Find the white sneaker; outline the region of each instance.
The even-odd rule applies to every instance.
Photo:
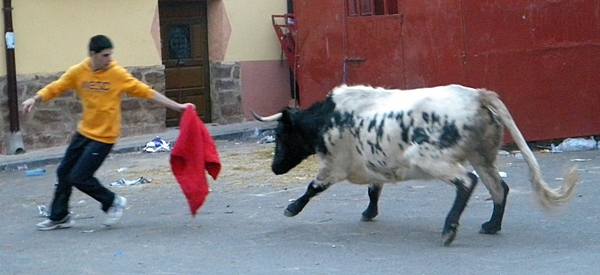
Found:
[[[37,229],[43,231],[45,231],[57,229],[69,228],[74,225],[74,221],[72,221],[70,215],[67,215],[66,217],[59,221],[53,221],[49,219],[47,219],[44,221],[37,224]]]
[[[113,226],[114,225],[119,221],[123,214],[123,211],[127,203],[127,199],[121,196],[116,195],[113,203],[107,212],[108,216],[106,220],[104,221],[103,225],[107,227]]]

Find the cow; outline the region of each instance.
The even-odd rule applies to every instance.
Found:
[[[298,215],[310,200],[336,183],[346,180],[352,183],[368,185],[369,203],[360,220],[369,221],[378,216],[378,201],[384,184],[413,180],[438,179],[454,187],[456,194],[454,202],[443,226],[442,239],[445,246],[451,245],[457,234],[460,216],[480,178],[493,199],[493,210],[490,220],[482,224],[480,234],[497,234],[501,229],[509,187],[500,176],[497,166],[497,155],[503,144],[504,127],[508,130],[529,168],[531,185],[539,202],[547,209],[566,203],[572,196],[578,177],[575,166],[565,170],[563,187],[551,189],[544,180],[538,163],[506,107],[495,92],[453,84],[452,85],[405,90],[397,90],[359,85],[353,86],[341,85],[333,89],[324,100],[316,103],[304,110],[287,108],[274,115],[263,117],[252,111],[253,116],[260,121],[278,121],[275,131],[275,150],[271,170],[278,175],[286,173],[311,155],[316,153],[322,165],[316,176],[309,184],[304,194],[286,207],[284,215],[290,217]],[[471,164],[476,174],[467,170],[465,164]]]

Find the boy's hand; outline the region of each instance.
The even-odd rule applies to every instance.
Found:
[[[26,114],[30,112],[33,108],[36,102],[36,99],[34,98],[30,98],[22,102],[23,112]]]

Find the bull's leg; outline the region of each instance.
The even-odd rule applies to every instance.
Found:
[[[288,205],[283,214],[288,217],[292,217],[300,213],[309,201],[310,199],[324,191],[331,185],[323,183],[319,184],[318,185],[317,180],[312,180],[308,185],[306,192],[299,198],[292,203]]]
[[[468,201],[477,183],[477,177],[473,174],[469,172],[467,174],[470,179],[470,183],[464,182],[466,181],[458,177],[450,182],[455,185],[456,189],[456,197],[453,205],[445,221],[444,227],[442,232],[442,236],[444,241],[444,245],[448,246],[452,243],[456,236],[458,230],[460,217],[465,208]]]
[[[366,210],[362,212],[362,216],[361,220],[364,221],[370,221],[378,215],[378,202],[381,192],[383,185],[381,184],[370,184],[368,189],[368,193],[369,199],[370,199],[369,204]]]
[[[456,195],[454,203],[449,213],[446,218],[442,232],[443,241],[445,246],[449,246],[454,240],[457,234],[460,216],[464,210],[469,199],[478,181],[477,177],[472,173],[468,172],[466,168],[459,163],[455,162],[441,161],[432,161],[422,157],[421,154],[415,154],[412,151],[410,156],[414,158],[414,163],[418,163],[418,167],[427,173],[455,187],[456,191]]]
[[[493,212],[491,217],[489,221],[482,224],[482,226],[479,232],[485,234],[495,234],[501,230],[502,221],[505,209],[506,201],[509,190],[508,185],[501,179],[501,184],[504,190],[504,194],[503,198],[500,203],[494,202]]]
[[[496,166],[491,163],[486,163],[482,165],[475,164],[474,167],[481,179],[481,180],[489,191],[492,197],[494,204],[492,216],[488,222],[483,223],[479,232],[485,234],[495,234],[501,230],[502,221],[505,209],[506,202],[509,191],[509,187],[500,177]]]

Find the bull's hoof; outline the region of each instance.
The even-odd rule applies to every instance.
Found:
[[[370,217],[362,215],[364,216],[361,217],[361,221],[368,222],[368,221],[372,221],[374,217]]]
[[[372,221],[378,214],[379,213],[375,210],[376,211],[371,211],[368,209],[362,213],[361,221]]]
[[[442,234],[443,239],[444,243],[444,246],[450,246],[454,240],[457,234],[458,226],[458,224],[452,224],[447,228],[445,228]]]
[[[293,204],[290,204],[284,211],[284,215],[287,217],[293,217],[297,215],[300,211],[295,209],[294,210]]]
[[[456,236],[457,232],[455,231],[450,231],[443,235],[444,246],[450,246],[454,240]]]
[[[482,226],[479,232],[479,233],[484,234],[496,234],[501,230],[501,226],[497,225],[498,224],[493,224],[489,222],[485,222],[487,223],[482,224]]]
[[[284,210],[284,215],[287,217],[293,217],[297,215],[299,213],[293,213],[287,209]]]

